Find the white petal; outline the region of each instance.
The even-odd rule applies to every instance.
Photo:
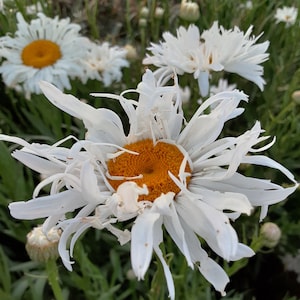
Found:
[[[131,233],[127,229],[123,231],[115,227],[110,224],[109,224],[105,226],[105,228],[115,235],[117,238],[121,246],[122,245],[123,245],[130,241],[131,237]]]
[[[60,90],[50,83],[45,81],[40,81],[40,87],[43,92],[50,102],[60,109],[73,116],[77,118],[85,120],[89,118],[90,115],[92,115],[95,109],[89,105],[79,100],[74,96],[69,94],[65,94]]]
[[[87,161],[83,163],[80,175],[82,194],[83,194],[88,203],[92,203],[96,205],[101,203],[104,201],[103,197],[100,192],[98,183],[94,168],[89,161]]]
[[[252,156],[247,156],[244,158],[242,162],[245,163],[256,164],[258,165],[270,167],[276,169],[280,171],[286,176],[293,182],[296,183],[294,176],[290,171],[283,166],[277,162],[268,157],[261,155],[254,155]]]
[[[37,172],[44,175],[58,173],[62,172],[63,168],[55,163],[46,159],[40,157],[24,151],[17,150],[12,153],[13,157],[21,162],[28,167]]]
[[[230,260],[230,257],[235,254],[238,243],[237,234],[230,224],[228,217],[223,213],[213,208],[200,200],[192,200],[186,197],[177,197],[176,205],[176,209],[181,218],[185,220],[191,229],[204,239],[215,252],[226,260]]]
[[[18,219],[22,219],[27,220],[47,217],[51,215],[59,215],[63,214],[67,212],[71,212],[80,207],[84,206],[86,203],[82,196],[80,192],[68,190],[57,194],[35,198],[26,202],[22,201],[16,202],[9,204],[10,214],[14,217]]]
[[[253,206],[271,205],[283,200],[296,190],[298,185],[297,184],[291,187],[284,188],[268,180],[249,177],[244,176],[236,172],[232,177],[219,181],[211,181],[206,179],[206,176],[203,176],[203,180],[199,177],[197,179],[197,183],[202,186],[213,190],[217,190],[221,192],[233,192],[243,194],[245,195]],[[214,173],[224,173],[227,171],[219,168],[219,169],[210,170]],[[215,176],[220,178],[224,175],[217,175]],[[212,177],[209,174],[208,177]]]
[[[62,110],[73,116],[83,120],[85,126],[88,130],[87,134],[87,138],[91,140],[97,140],[99,137],[98,142],[110,142],[116,144],[125,144],[125,136],[123,130],[123,126],[121,121],[118,115],[112,111],[108,109],[100,108],[102,109],[96,109],[89,105],[83,102],[71,95],[62,93],[61,91],[51,84],[47,82],[43,81],[40,84],[42,90],[49,101]]]
[[[247,101],[247,96],[243,93],[236,90],[234,91],[222,92],[212,96],[201,105],[181,133],[178,139],[178,143],[182,145],[190,154],[194,151],[211,143],[218,137],[226,121],[236,116],[242,112],[237,107],[241,100]],[[215,104],[218,104],[211,112],[210,114],[203,114],[206,109]]]
[[[164,270],[164,274],[166,279],[169,292],[169,296],[171,300],[175,300],[175,289],[173,280],[172,275],[168,266],[164,258],[161,250],[159,246],[163,241],[163,235],[161,226],[161,222],[156,222],[154,225],[154,233],[155,231],[153,246],[155,252],[159,259],[162,264]]]
[[[239,260],[242,258],[248,257],[252,257],[256,253],[249,247],[248,246],[241,243],[239,243],[237,249],[236,253],[232,256],[231,256],[230,260],[234,261]]]
[[[209,72],[207,71],[200,71],[198,79],[198,83],[200,94],[202,97],[206,97],[208,95],[209,89]]]
[[[126,220],[131,218],[137,215],[143,205],[144,201],[139,202],[138,199],[139,195],[143,195],[148,194],[148,190],[145,185],[143,187],[139,187],[135,182],[128,181],[121,184],[118,188],[116,193],[112,197],[117,200],[117,205],[114,213],[116,217],[118,217],[119,221]]]
[[[242,193],[224,192],[214,191],[208,190],[201,188],[201,179],[198,183],[196,179],[192,178],[192,179],[189,185],[189,190],[196,194],[201,195],[203,201],[215,208],[222,211],[225,210],[230,210],[234,212],[244,213],[250,215],[252,210],[252,206],[250,202],[246,196]]]
[[[163,195],[155,200],[154,205],[152,209],[153,210],[157,209],[162,216],[163,214],[163,223],[167,231],[185,257],[189,266],[193,269],[193,263],[192,263],[187,243],[186,244],[185,234],[184,230],[183,230],[176,211],[174,204],[174,193],[168,193],[167,195]]]
[[[215,261],[208,257],[207,253],[202,248],[200,242],[198,238],[184,220],[181,217],[182,226],[185,232],[187,243],[189,247],[192,258],[194,263],[200,262],[199,270],[202,274],[214,287],[218,291],[223,295],[225,295],[225,288],[229,281],[229,279],[226,273]]]
[[[151,213],[147,211],[138,216],[135,221],[134,225],[132,226],[131,237],[131,261],[133,270],[136,275],[139,279],[143,279],[146,272],[149,266],[152,257],[153,247],[153,243],[154,235],[158,234],[154,230],[154,224],[159,220],[160,216],[158,213]]]
[[[72,265],[74,262],[70,260],[70,253],[67,247],[67,243],[69,242],[69,238],[72,234],[78,230],[81,224],[79,220],[74,219],[72,220],[68,220],[68,224],[67,226],[63,228],[63,230],[58,246],[58,251],[64,265],[69,271],[72,271]]]

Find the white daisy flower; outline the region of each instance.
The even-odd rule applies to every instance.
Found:
[[[211,72],[225,71],[235,73],[255,83],[262,90],[265,82],[262,77],[263,73],[263,68],[260,64],[268,59],[268,54],[265,53],[269,45],[268,41],[261,43],[256,43],[260,36],[256,37],[250,37],[252,30],[252,26],[244,33],[237,27],[231,30],[226,30],[215,21],[211,28],[205,31],[200,35],[199,29],[195,25],[191,25],[186,29],[180,26],[177,32],[177,38],[167,31],[162,35],[165,41],[158,44],[152,43],[148,49],[153,55],[148,55],[143,61],[144,64],[152,64],[160,68],[156,72],[159,74],[163,73],[167,75],[171,73],[175,70],[176,74],[192,73],[195,79],[198,79],[200,94],[205,97],[209,91],[209,79]]]
[[[229,84],[227,79],[223,79],[221,77],[218,81],[218,85],[211,85],[210,88],[210,96],[212,96],[221,92],[230,91],[232,91],[236,89],[236,84]],[[200,106],[203,103],[204,99],[200,98],[197,102]],[[213,105],[212,106],[213,108]]]
[[[5,60],[0,67],[0,71],[4,82],[8,87],[17,88],[21,85],[29,98],[31,93],[40,94],[41,92],[39,85],[39,80],[45,80],[54,84],[61,89],[71,89],[69,78],[79,77],[83,76],[83,68],[80,62],[86,55],[86,46],[88,39],[79,35],[80,25],[70,23],[70,19],[63,19],[59,20],[57,16],[54,19],[47,17],[42,13],[38,13],[38,18],[33,20],[29,24],[25,21],[21,13],[17,13],[17,30],[14,37],[6,36],[0,38],[0,54]]]
[[[112,46],[107,42],[100,44],[90,42],[89,45],[87,57],[84,62],[85,70],[85,77],[83,81],[85,83],[89,79],[95,79],[103,82],[105,86],[109,86],[114,81],[120,81],[122,77],[122,73],[121,68],[130,66],[126,58],[127,52],[126,48],[121,48],[116,46]]]
[[[32,14],[32,15],[37,13],[39,12],[43,12],[43,7],[41,3],[39,2],[37,2],[34,4],[26,6],[26,14],[30,14],[28,15]]]
[[[228,91],[232,91],[236,89],[236,84],[229,84],[227,79],[220,78],[218,81],[218,85],[212,85],[210,88],[210,94],[211,96],[221,92]]]
[[[237,90],[214,95],[201,105],[189,122],[185,122],[181,106],[180,91],[176,76],[174,86],[159,86],[152,71],[147,70],[136,90],[139,95],[138,101],[124,98],[125,94],[134,90],[126,91],[120,95],[104,94],[94,94],[94,96],[108,97],[119,101],[128,117],[130,128],[126,135],[120,117],[112,111],[104,108],[96,109],[70,95],[64,94],[49,83],[41,82],[41,88],[49,100],[59,108],[84,122],[87,132],[85,141],[70,137],[52,145],[30,144],[19,138],[0,135],[0,139],[20,144],[23,148],[14,152],[13,156],[29,167],[47,177],[35,189],[33,199],[26,202],[15,202],[8,205],[12,216],[19,219],[47,218],[44,224],[45,233],[56,224],[63,230],[59,244],[59,253],[66,267],[72,271],[70,258],[77,238],[89,227],[109,230],[123,244],[131,240],[131,256],[132,268],[138,279],[143,279],[148,268],[154,251],[162,263],[171,300],[175,298],[175,290],[172,275],[159,246],[163,241],[163,226],[185,257],[190,268],[196,267],[215,288],[223,294],[229,279],[225,272],[203,249],[198,237],[202,238],[213,251],[227,261],[237,260],[254,255],[251,248],[239,242],[237,234],[230,222],[243,214],[249,215],[254,207],[261,207],[261,219],[265,217],[268,206],[284,199],[296,189],[297,185],[292,174],[280,164],[265,156],[255,154],[271,146],[273,142],[259,149],[253,147],[269,137],[259,137],[262,132],[259,121],[248,131],[237,137],[219,137],[225,122],[241,114],[244,110],[238,107],[240,101],[247,101],[247,96]],[[279,170],[293,182],[293,186],[284,188],[268,180],[247,177],[237,171],[240,164],[261,165]],[[117,228],[113,224],[133,220],[131,232]],[[39,196],[40,189],[52,183],[49,196]],[[71,138],[76,141],[70,149],[60,146],[64,141]],[[76,215],[68,220],[66,213],[76,211]],[[67,247],[70,236],[70,254]]]
[[[292,6],[290,7],[285,6],[282,8],[277,8],[275,15],[276,23],[277,23],[281,22],[286,23],[286,27],[288,27],[294,25],[296,21],[298,13],[298,9],[297,8]]]

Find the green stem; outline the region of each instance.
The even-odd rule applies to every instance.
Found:
[[[58,281],[59,278],[58,273],[58,269],[56,263],[57,262],[53,259],[49,259],[46,263],[46,269],[48,277],[48,280],[51,287],[56,300],[64,300],[61,288]]]
[[[134,38],[132,32],[131,22],[130,9],[130,4],[131,4],[129,0],[127,0],[126,3],[126,13],[125,17],[126,21],[127,37],[130,41],[131,43],[133,39]]]

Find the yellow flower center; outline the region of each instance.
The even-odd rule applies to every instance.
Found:
[[[35,68],[42,68],[54,64],[57,60],[61,58],[61,54],[60,47],[55,43],[49,40],[45,40],[41,39],[42,40],[36,40],[27,45],[23,50],[21,56],[22,60],[25,65],[34,67]]]
[[[126,181],[133,181],[142,187],[144,183],[148,187],[149,195],[140,195],[139,200],[140,201],[144,200],[153,201],[164,193],[173,192],[176,194],[180,192],[180,189],[169,176],[168,171],[178,178],[178,176],[184,156],[180,150],[175,145],[163,142],[157,142],[154,146],[152,140],[147,139],[126,145],[123,148],[139,153],[138,155],[126,152],[107,162],[108,171],[111,176],[116,176],[133,177],[142,175],[142,178],[134,179],[128,179],[120,180],[108,179],[112,187],[116,190],[120,184]],[[184,171],[190,173],[191,169],[188,163],[187,163]],[[189,175],[186,179],[187,183],[191,180]]]

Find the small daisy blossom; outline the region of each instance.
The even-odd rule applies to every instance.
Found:
[[[79,35],[80,25],[70,23],[70,19],[63,19],[59,20],[58,17],[52,18],[46,17],[43,13],[39,13],[37,18],[28,23],[24,19],[21,13],[16,14],[17,20],[17,30],[14,37],[6,36],[0,38],[0,55],[5,59],[0,68],[0,73],[5,84],[9,87],[20,89],[20,85],[30,98],[31,93],[40,94],[41,92],[39,85],[39,80],[45,80],[54,84],[61,89],[71,89],[70,78],[80,77],[83,76],[83,68],[80,62],[86,55],[85,45],[88,39]]]
[[[180,97],[181,93],[175,74],[173,86],[161,86],[151,71],[147,70],[136,90],[126,90],[121,95],[105,94],[92,94],[101,97],[107,97],[119,101],[129,120],[129,132],[125,133],[120,117],[111,110],[103,108],[96,109],[70,95],[66,95],[49,83],[41,82],[41,89],[49,100],[60,109],[83,121],[87,131],[85,139],[79,140],[71,136],[51,145],[29,143],[19,138],[0,134],[0,139],[22,145],[22,149],[14,151],[12,155],[24,164],[43,175],[45,179],[38,184],[31,200],[11,203],[9,207],[12,216],[19,219],[31,219],[46,218],[43,227],[46,232],[55,225],[63,230],[58,247],[63,263],[71,271],[74,244],[80,235],[89,228],[106,229],[116,236],[122,245],[131,240],[131,257],[132,269],[138,279],[143,279],[151,262],[153,250],[161,261],[165,275],[170,298],[175,300],[175,289],[171,272],[159,245],[164,242],[162,225],[185,257],[188,265],[192,268],[196,267],[211,284],[223,295],[229,279],[225,271],[204,250],[198,237],[202,238],[215,253],[227,261],[233,261],[254,255],[253,249],[240,242],[231,222],[243,214],[249,215],[255,207],[261,207],[261,220],[266,216],[269,205],[282,201],[298,187],[293,175],[284,167],[270,158],[255,153],[268,149],[275,141],[258,148],[254,146],[269,138],[260,135],[263,131],[258,120],[251,129],[236,137],[219,137],[225,123],[243,113],[243,109],[238,107],[240,101],[247,101],[247,96],[239,91],[222,92],[209,98],[198,109],[189,122],[185,121]],[[239,164],[266,166],[281,171],[294,185],[284,188],[268,180],[248,177],[238,172]],[[122,221],[133,220],[131,231],[120,229]],[[138,101],[125,98],[126,94],[134,91],[140,95]],[[42,188],[51,183],[50,195],[39,195]],[[70,139],[75,141],[70,148],[63,147],[63,143]]]
[[[286,23],[286,27],[288,27],[295,24],[297,17],[298,13],[298,9],[295,7],[289,7],[285,6],[282,8],[278,8],[275,15],[276,23],[280,23],[281,22]]]
[[[251,37],[252,26],[244,33],[237,27],[228,31],[218,24],[218,22],[214,22],[211,28],[205,31],[200,35],[199,28],[192,24],[186,29],[181,26],[177,31],[177,38],[167,31],[163,35],[164,41],[159,44],[152,43],[148,49],[152,55],[147,54],[143,62],[146,65],[152,64],[160,68],[156,72],[159,74],[163,73],[168,74],[174,71],[180,75],[191,72],[198,81],[201,96],[207,96],[209,89],[209,81],[211,72],[225,71],[237,74],[253,82],[262,90],[265,82],[262,77],[263,73],[263,68],[260,64],[268,59],[268,53],[265,53],[269,45],[268,41],[261,43],[256,43],[260,36],[255,37]]]
[[[214,95],[221,92],[228,91],[232,91],[236,89],[236,84],[229,84],[227,79],[220,78],[218,81],[218,85],[212,85],[210,88],[210,95]]]
[[[122,77],[121,67],[128,67],[129,63],[126,58],[127,50],[123,48],[116,46],[112,46],[107,42],[99,44],[91,42],[89,44],[87,56],[86,60],[84,61],[85,71],[85,77],[83,80],[84,84],[89,79],[95,79],[103,82],[105,86],[109,86],[114,81],[120,81]]]
[[[210,96],[212,96],[221,92],[230,91],[232,91],[236,89],[236,84],[228,84],[228,83],[227,79],[222,79],[221,77],[218,81],[218,85],[211,85],[210,88]],[[197,102],[199,105],[203,103],[203,102],[205,100],[200,98]]]
[[[28,15],[32,14],[32,15],[37,13],[39,12],[43,12],[43,7],[41,3],[39,2],[37,2],[34,4],[26,6],[26,14],[30,14]]]

